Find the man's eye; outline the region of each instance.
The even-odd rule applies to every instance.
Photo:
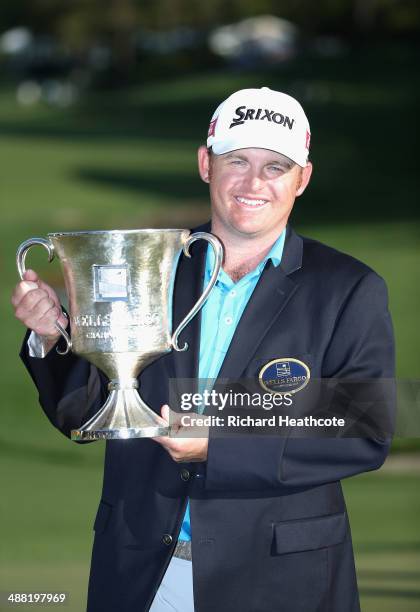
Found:
[[[236,165],[241,166],[239,165],[243,165],[246,163],[242,160],[231,160],[231,162],[229,162],[233,165]]]
[[[285,171],[286,170],[282,167],[275,165],[270,165],[269,168],[270,171],[278,173],[284,173]]]

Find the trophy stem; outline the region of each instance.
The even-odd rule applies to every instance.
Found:
[[[121,387],[120,381],[111,381],[109,385],[110,393],[105,403],[98,413],[79,429],[71,431],[71,440],[123,439],[151,437],[168,435],[169,428],[162,424],[157,414],[146,405],[139,395],[136,389],[138,385],[137,380],[133,379],[130,386]]]

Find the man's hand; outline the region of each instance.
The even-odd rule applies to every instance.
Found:
[[[18,283],[13,293],[11,301],[14,308],[16,318],[21,321],[24,325],[44,338],[46,351],[50,350],[58,340],[60,335],[54,324],[57,320],[66,329],[68,321],[62,312],[58,296],[52,288],[41,280],[35,272],[31,270],[27,270],[24,275],[24,280]]]
[[[207,434],[206,437],[183,437],[183,432],[188,431],[188,435],[191,436],[194,428],[189,426],[184,428],[178,421],[179,414],[172,412],[171,423],[171,437],[157,437],[153,439],[166,449],[174,461],[179,462],[201,462],[207,460],[208,442],[208,431],[205,427],[196,428],[196,435],[200,435]],[[161,411],[161,419],[164,426],[169,424],[170,409],[168,405],[163,405]]]

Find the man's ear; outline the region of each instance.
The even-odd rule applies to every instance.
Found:
[[[313,166],[311,162],[308,162],[307,164],[302,170],[300,181],[300,183],[296,192],[296,197],[301,195],[305,190],[309,183],[312,174]]]
[[[209,183],[210,177],[210,156],[206,146],[203,145],[198,148],[198,165],[199,173],[201,178],[204,182]]]

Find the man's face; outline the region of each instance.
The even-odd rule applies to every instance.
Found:
[[[205,147],[199,147],[199,165],[201,178],[209,183],[212,208],[212,230],[224,237],[266,237],[275,239],[286,225],[296,197],[302,193],[309,181],[312,168],[310,163],[303,169],[288,158],[278,153],[264,149],[250,148],[237,150],[223,155],[210,155]]]

